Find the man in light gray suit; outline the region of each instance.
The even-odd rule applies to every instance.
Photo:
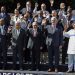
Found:
[[[46,28],[47,34],[46,43],[48,51],[49,63],[49,71],[48,69],[49,73],[52,69],[53,67],[53,56],[55,56],[55,72],[59,71],[58,70],[59,60],[59,47],[62,47],[62,43],[63,37],[62,30],[57,27],[57,21],[56,17],[52,17],[51,20],[51,25],[48,25]]]
[[[20,67],[19,65],[21,71],[23,68],[23,51],[26,47],[26,35],[25,30],[21,29],[20,24],[21,23],[16,23],[16,25],[12,30],[12,40],[13,54],[13,69],[17,69],[16,68],[17,54],[18,54],[19,58],[19,63]]]

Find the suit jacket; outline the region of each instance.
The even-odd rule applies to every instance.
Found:
[[[42,37],[42,33],[38,28],[36,37],[33,36],[34,31],[32,30],[34,29],[29,29],[28,31],[29,39],[27,47],[28,48],[32,49],[34,45],[37,49],[41,47],[43,42]]]
[[[15,27],[12,31],[12,45],[17,46],[18,46],[19,49],[26,48],[26,35],[25,30],[21,29],[20,28],[20,32],[19,35],[17,35]]]
[[[49,45],[49,47],[52,43],[54,46],[58,46],[62,45],[63,37],[63,33],[62,29],[60,29],[56,27],[54,31],[50,25],[46,27],[47,32],[46,45]]]
[[[23,10],[22,8],[20,12],[23,14],[25,14],[27,12],[27,8],[23,8]],[[32,8],[28,11],[31,15],[33,11]]]
[[[22,16],[20,14],[17,18],[15,15],[11,17],[11,19],[10,24],[16,26],[14,25],[18,22],[22,22],[21,21]]]
[[[0,18],[3,18],[5,21],[5,25],[8,27],[10,24],[10,16],[6,13],[3,14],[3,16],[1,12],[0,14]]]
[[[5,48],[7,41],[7,29],[5,25],[4,24],[3,33],[2,35],[1,30],[1,26],[0,29],[0,43],[3,48]]]

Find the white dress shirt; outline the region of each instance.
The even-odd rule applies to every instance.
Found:
[[[72,29],[67,32],[63,32],[63,34],[64,36],[69,38],[68,48],[67,53],[68,54],[75,54],[75,30],[73,29]]]

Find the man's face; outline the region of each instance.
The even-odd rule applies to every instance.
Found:
[[[54,25],[56,25],[56,19],[54,18],[51,19],[51,24]]]
[[[37,29],[37,25],[32,26],[35,28],[33,29]]]
[[[24,20],[27,21],[28,20],[28,16],[26,15],[24,15]]]
[[[56,17],[57,16],[57,12],[56,11],[52,11],[52,17]]]
[[[31,7],[31,3],[29,2],[27,2],[26,5],[26,7]]]
[[[44,4],[42,4],[41,7],[42,10],[45,10],[46,9],[46,5]]]
[[[5,7],[2,6],[1,8],[1,12],[5,12],[6,11]]]
[[[60,4],[60,9],[65,9],[65,4],[63,3]]]
[[[73,23],[73,27],[75,30],[75,23]]]
[[[34,20],[36,23],[38,21],[38,17],[35,17]]]
[[[17,7],[19,8],[21,6],[20,3],[17,3]]]
[[[38,27],[36,22],[34,22],[32,26],[33,26],[33,29],[37,29]]]
[[[19,11],[17,10],[14,11],[14,12],[17,17],[19,15]]]
[[[49,0],[52,5],[54,2],[54,0]]]
[[[36,29],[37,29],[37,25],[34,25],[33,28]]]

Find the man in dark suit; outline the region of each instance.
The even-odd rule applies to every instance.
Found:
[[[39,31],[37,22],[33,22],[32,27],[34,28],[30,29],[29,29],[28,33],[29,35],[29,39],[27,48],[30,48],[32,51],[32,70],[36,70],[34,69],[39,70],[40,58],[40,49],[42,49],[42,34],[40,30]]]
[[[6,65],[7,59],[7,43],[6,45],[7,41],[7,29],[4,23],[4,19],[1,18],[0,21],[0,64],[1,62],[1,56],[3,53],[3,68],[4,70]]]
[[[5,22],[6,28],[7,26],[7,29],[10,24],[10,17],[6,11],[6,8],[3,6],[1,7],[0,18],[3,18]]]
[[[53,60],[54,62],[53,57],[54,55],[55,57],[55,72],[59,71],[58,70],[59,60],[59,46],[61,48],[62,47],[62,43],[63,37],[62,30],[58,28],[57,27],[57,21],[56,17],[52,17],[51,20],[51,25],[50,25],[46,27],[47,29],[47,34],[46,43],[48,51],[49,63],[49,71],[48,69],[49,73],[52,69],[53,67]]]
[[[12,40],[13,54],[13,69],[17,69],[16,68],[17,54],[18,54],[19,58],[19,63],[20,67],[19,65],[21,71],[23,68],[23,51],[26,47],[25,41],[26,43],[26,37],[25,30],[21,29],[20,24],[21,23],[16,23],[16,25],[12,30]]]

